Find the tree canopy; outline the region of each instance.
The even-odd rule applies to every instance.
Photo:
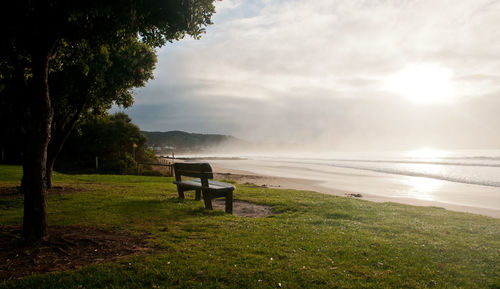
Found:
[[[49,83],[51,87],[54,112],[51,131],[52,137],[49,143],[47,159],[47,187],[52,187],[52,172],[55,161],[65,141],[81,115],[103,115],[114,103],[126,108],[133,104],[132,89],[138,87],[144,86],[147,80],[153,78],[153,71],[156,61],[156,56],[152,48],[134,38],[129,38],[118,43],[102,44],[96,47],[90,46],[86,40],[75,44],[67,43],[61,47],[51,67],[53,71],[49,75]]]
[[[73,114],[77,120],[80,113],[75,114],[73,103],[89,103],[96,104],[96,108],[104,108],[110,103],[105,91],[99,88],[123,80],[120,71],[96,70],[105,72],[106,77],[98,75],[88,77],[97,81],[93,84],[82,82],[75,76],[82,73],[92,74],[92,65],[106,65],[106,57],[112,57],[106,50],[112,49],[115,42],[118,46],[115,53],[140,52],[140,42],[151,47],[158,47],[175,40],[179,40],[188,34],[198,39],[204,31],[205,26],[211,24],[211,17],[214,12],[213,0],[150,0],[146,1],[130,0],[122,1],[115,0],[105,1],[91,0],[77,1],[45,0],[35,1],[22,0],[13,2],[5,1],[0,4],[0,25],[2,33],[0,44],[0,95],[4,98],[9,97],[15,101],[0,101],[8,103],[21,119],[19,129],[23,137],[23,176],[24,208],[23,231],[26,238],[32,240],[39,240],[47,237],[46,202],[47,178],[48,149],[53,130],[61,126],[69,115]],[[127,94],[128,89],[136,84],[130,83],[111,93],[111,97],[123,104],[130,104],[130,98]],[[102,90],[98,93],[84,93],[77,95],[81,87],[83,92]],[[68,111],[55,111],[56,107],[67,107]],[[54,86],[50,88],[50,74],[53,78]],[[70,83],[64,81],[72,75]],[[90,69],[85,72],[86,65]],[[65,69],[58,69],[62,65]]]

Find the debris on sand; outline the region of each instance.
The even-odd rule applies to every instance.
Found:
[[[362,198],[362,194],[356,193],[346,193],[345,195],[349,197]]]

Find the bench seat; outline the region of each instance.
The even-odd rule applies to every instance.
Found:
[[[202,187],[200,179],[191,179],[193,180],[179,181],[174,181],[174,184],[187,188],[192,189],[198,189]],[[235,188],[232,184],[208,180],[209,188],[207,189],[217,190],[226,189],[230,189],[234,190]]]

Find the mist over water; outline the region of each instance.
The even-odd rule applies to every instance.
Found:
[[[456,206],[476,209],[463,209],[470,212],[483,213],[487,210],[494,210],[493,216],[498,216],[500,209],[500,150],[466,150],[448,151],[428,149],[408,151],[358,152],[288,151],[284,149],[280,150],[238,153],[220,153],[190,155],[190,157],[219,157],[207,160],[217,168],[227,169],[242,173],[247,172],[254,174],[284,178],[292,178],[316,182],[318,186],[312,186],[308,189],[324,192],[343,195],[347,192],[361,193],[370,200],[381,198],[385,201],[390,201],[414,204],[414,202],[432,202],[424,204],[440,206],[456,209],[448,206]],[[234,159],[221,159],[229,157]]]
[[[320,164],[337,167],[364,170],[376,172],[410,176],[423,177],[462,183],[496,187],[500,187],[500,151],[496,150],[479,150],[475,151],[466,151],[442,152],[440,156],[420,155],[416,155],[411,152],[401,153],[391,153],[387,152],[384,154],[367,153],[358,155],[352,154],[337,158],[333,158],[325,157],[324,159],[318,158],[308,160],[304,159],[303,162],[313,164]]]
[[[297,151],[288,151],[284,149],[271,152],[258,151],[238,153],[234,152],[227,153],[215,152],[207,155],[222,157],[241,157],[256,160],[274,162],[301,164],[305,166],[312,165],[328,166],[399,175],[430,178],[460,183],[494,187],[500,187],[500,150],[467,150],[447,151],[427,149],[410,151],[360,152],[351,152]]]

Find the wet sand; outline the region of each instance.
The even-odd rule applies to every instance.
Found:
[[[322,193],[340,196],[351,196],[355,194],[360,194],[363,200],[379,202],[393,202],[419,206],[428,206],[441,207],[449,210],[479,214],[493,217],[500,218],[500,189],[489,187],[456,183],[426,178],[374,173],[357,170],[329,167],[301,166],[297,164],[278,162],[269,162],[258,160],[210,160],[218,179],[230,179],[242,184],[248,183],[266,187],[316,191]]]

